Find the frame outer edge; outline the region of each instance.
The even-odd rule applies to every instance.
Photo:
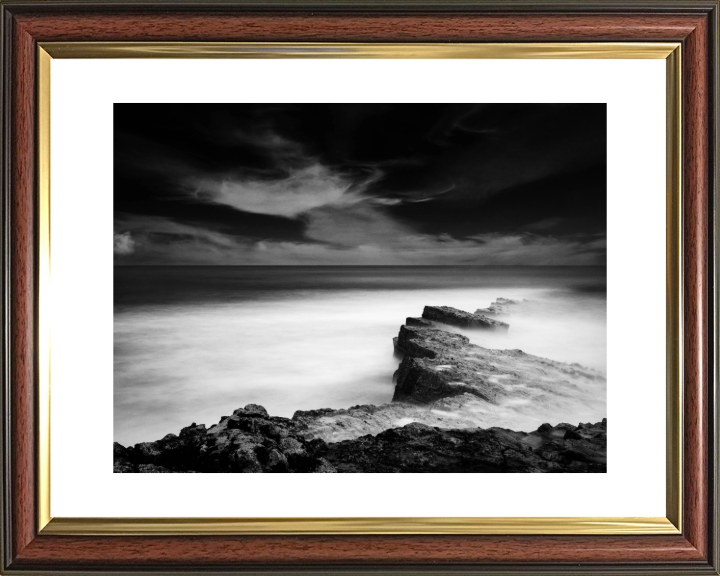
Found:
[[[683,205],[682,226],[684,244],[683,257],[683,307],[685,335],[683,342],[684,416],[686,425],[683,444],[683,483],[684,487],[683,534],[708,563],[711,545],[710,536],[714,519],[709,517],[713,488],[709,485],[714,450],[709,444],[712,439],[712,427],[708,421],[712,412],[708,402],[711,398],[712,362],[711,340],[712,320],[707,317],[713,313],[706,308],[711,297],[708,284],[712,283],[707,259],[712,250],[708,218],[712,205],[712,183],[708,181],[712,163],[709,159],[711,130],[709,105],[712,98],[710,73],[713,39],[709,23],[710,16],[708,12],[683,42],[683,160],[692,162],[691,169],[684,166],[683,177]],[[687,81],[694,89],[684,89]]]
[[[8,6],[12,6],[15,13],[60,13],[71,10],[101,13],[107,11],[165,11],[171,8],[179,12],[192,10],[201,11],[220,10],[236,12],[249,11],[278,12],[294,12],[351,13],[366,12],[377,13],[455,13],[460,12],[481,13],[504,12],[508,11],[546,13],[554,12],[577,13],[599,12],[614,13],[671,13],[681,11],[686,14],[706,14],[716,8],[715,0],[589,0],[585,2],[577,0],[555,0],[539,3],[535,0],[513,0],[512,4],[498,0],[301,0],[294,1],[284,0],[109,0],[105,1],[91,0],[0,0]]]
[[[718,92],[720,77],[720,0],[713,0],[713,6],[708,16],[710,42],[708,48],[710,52],[710,64],[708,72],[710,86],[708,107],[711,118],[709,125],[709,177],[711,185],[709,201],[713,203],[710,211],[711,243],[708,258],[711,286],[710,297],[713,313],[709,316],[713,323],[712,329],[708,331],[709,337],[713,339],[709,352],[713,357],[711,380],[709,388],[711,394],[710,405],[709,424],[712,444],[715,450],[710,455],[713,461],[709,469],[708,481],[714,489],[710,491],[710,506],[708,511],[710,519],[709,560],[716,574],[720,574],[720,387],[720,210],[720,188],[718,168],[720,164],[720,96]]]
[[[2,372],[3,380],[2,409],[8,408],[9,361],[10,341],[8,331],[10,257],[9,250],[10,196],[10,175],[11,137],[10,82],[12,75],[9,63],[12,57],[12,33],[12,14],[6,9],[10,6],[27,6],[38,7],[37,3],[6,2],[0,8],[1,25],[5,34],[0,49],[2,68],[0,76],[2,139],[0,150],[2,172],[2,242],[2,309],[3,318],[2,345]],[[712,243],[708,251],[710,281],[713,289],[709,299],[713,306],[711,337],[714,341],[709,342],[707,350],[713,353],[710,376],[714,385],[710,387],[713,395],[708,417],[712,419],[709,426],[709,433],[714,442],[714,451],[708,473],[710,481],[718,479],[718,424],[717,417],[718,347],[718,331],[719,320],[717,287],[720,281],[718,261],[718,216],[717,155],[710,158],[709,175],[712,183],[709,192],[711,205],[708,217],[714,221],[711,238]],[[711,23],[710,44],[711,55],[709,63],[709,112],[711,116],[708,135],[711,141],[708,153],[717,152],[718,116],[717,84],[718,72],[717,37],[717,2],[713,2],[710,18]],[[707,535],[714,553],[711,563],[713,573],[717,573],[717,556],[720,543],[717,525],[720,488],[714,481],[709,504],[711,532]],[[0,527],[4,555],[0,561],[0,572],[7,568],[6,558],[8,538],[12,536],[8,521],[9,507],[8,482],[3,483],[3,521]],[[10,479],[10,463],[7,457],[10,446],[10,433],[8,421],[3,421],[0,430],[3,454],[0,471],[5,481]],[[47,0],[53,7],[72,6],[92,7],[92,2],[57,2]],[[113,2],[117,6],[141,5],[145,6],[149,3]],[[171,6],[172,2],[152,2],[156,6]],[[686,8],[687,4],[674,2],[664,4]],[[282,7],[280,3],[266,3],[261,4]],[[243,6],[258,6],[259,4],[247,2]],[[214,7],[225,4],[213,3]],[[207,2],[199,6],[209,6]]]
[[[9,312],[10,301],[9,278],[9,243],[10,215],[9,211],[10,187],[10,149],[11,141],[9,116],[10,104],[10,85],[12,52],[11,45],[12,32],[11,28],[12,20],[5,5],[0,5],[0,25],[3,35],[0,45],[0,125],[1,129],[0,144],[0,222],[1,245],[0,256],[1,305],[0,316],[2,327],[0,334],[0,377],[2,381],[0,399],[0,409],[3,415],[9,415],[10,376],[9,371],[10,343]],[[12,515],[10,477],[10,419],[4,416],[0,425],[0,476],[2,480],[2,520],[0,524],[0,571],[4,571],[11,562],[11,532],[10,525]]]

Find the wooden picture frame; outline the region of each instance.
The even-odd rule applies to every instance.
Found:
[[[123,1],[11,1],[2,2],[2,230],[3,317],[2,472],[3,476],[2,573],[122,572],[308,572],[647,573],[718,573],[717,298],[717,1],[545,2],[352,3]],[[41,317],[43,275],[48,272],[48,97],[44,89],[50,57],[157,55],[188,57],[195,55],[229,56],[253,46],[282,43],[292,53],[292,44],[322,42],[361,55],[381,43],[401,53],[401,45],[516,45],[515,57],[547,57],[547,49],[603,52],[613,45],[631,58],[650,43],[667,46],[668,95],[678,114],[668,116],[668,319],[668,422],[668,515],[656,521],[615,519],[575,523],[568,520],[485,524],[379,523],[363,528],[359,522],[285,522],[286,529],[256,521],[255,527],[220,521],[76,522],[49,518],[47,350],[46,328]]]

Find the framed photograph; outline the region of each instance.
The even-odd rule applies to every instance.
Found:
[[[80,1],[2,1],[2,266],[3,282],[2,573],[331,572],[611,573],[718,574],[717,297],[717,2],[486,3]]]

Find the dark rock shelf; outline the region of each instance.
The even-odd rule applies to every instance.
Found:
[[[496,320],[480,314],[475,314],[445,306],[425,306],[422,316],[423,319],[430,320],[453,326],[464,328],[471,328],[497,330],[503,330],[507,331],[509,327],[507,323]]]
[[[288,419],[262,415],[254,404],[239,410],[208,430],[203,426],[191,426],[182,430],[179,437],[171,434],[160,440],[127,448],[114,444],[115,472],[165,473],[182,472],[313,472],[322,473],[395,472],[604,472],[606,465],[606,421],[594,424],[543,426],[529,434],[498,428],[483,429],[447,430],[416,423],[336,443],[327,443],[319,439],[309,441],[302,435],[302,426]]]

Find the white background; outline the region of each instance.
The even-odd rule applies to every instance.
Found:
[[[665,516],[665,61],[659,60],[52,60],[51,179],[52,321],[51,516],[205,516],[224,517],[299,516]],[[605,102],[608,106],[608,474],[569,475],[435,474],[372,474],[352,475],[112,474],[113,364],[113,207],[113,102]]]

